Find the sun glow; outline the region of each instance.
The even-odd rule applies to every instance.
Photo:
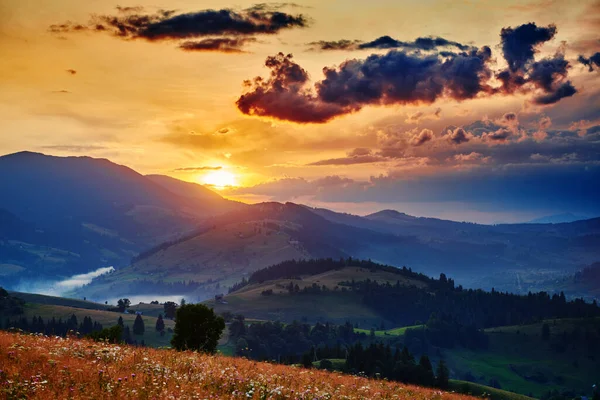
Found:
[[[208,173],[200,178],[203,184],[208,185],[216,189],[221,190],[227,187],[236,186],[237,184],[236,178],[234,174],[228,171],[222,170],[216,170]]]

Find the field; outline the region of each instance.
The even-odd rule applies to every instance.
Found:
[[[56,305],[80,308],[82,309],[103,310],[111,307],[107,305],[89,301],[68,298],[29,293],[15,292],[11,292],[11,296],[17,297],[29,303]]]
[[[575,388],[580,394],[587,394],[598,378],[597,371],[600,371],[600,354],[590,354],[582,340],[569,344],[564,352],[558,352],[551,346],[565,332],[570,333],[579,328],[584,333],[586,328],[599,329],[600,319],[595,319],[567,319],[546,321],[550,327],[550,340],[541,340],[542,323],[520,326],[511,326],[495,328],[486,330],[489,338],[489,349],[475,351],[461,348],[451,349],[445,352],[448,363],[455,376],[461,377],[469,370],[477,381],[488,385],[489,380],[494,379],[500,383],[502,389],[539,396],[551,389]]]
[[[397,383],[300,368],[249,361],[245,359],[220,356],[208,356],[190,352],[176,353],[172,350],[160,350],[127,346],[110,345],[83,340],[6,333],[0,331],[0,397],[10,398],[131,399],[291,399],[440,399],[456,400],[472,398],[467,396]]]
[[[24,316],[29,320],[35,316],[40,316],[46,320],[53,318],[67,320],[72,314],[76,316],[79,322],[83,321],[84,317],[88,316],[103,325],[104,328],[110,327],[116,325],[119,317],[123,317],[124,325],[133,328],[133,323],[136,317],[135,313],[130,314],[126,314],[102,310],[88,309],[50,304],[26,303],[24,310]],[[145,331],[143,335],[133,335],[134,339],[141,343],[142,339],[147,346],[156,347],[170,346],[170,342],[172,334],[168,332],[168,328],[174,328],[174,323],[172,320],[164,319],[166,333],[162,337],[155,329],[156,321],[156,317],[144,314],[142,316],[145,326]],[[70,299],[62,299],[67,301]]]
[[[452,390],[457,392],[469,394],[479,397],[484,397],[493,400],[529,400],[533,399],[530,397],[482,385],[470,382],[455,380],[450,380],[449,383]]]
[[[385,330],[374,330],[375,336],[379,338],[389,336],[400,336],[404,335],[407,329],[414,329],[423,328],[424,325],[415,325],[413,326],[402,327]],[[354,331],[358,333],[364,333],[368,335],[371,333],[370,329],[365,329],[355,328]]]

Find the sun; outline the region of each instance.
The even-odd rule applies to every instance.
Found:
[[[216,170],[208,173],[201,178],[201,181],[206,185],[208,185],[216,189],[221,190],[227,187],[236,186],[236,178],[234,174],[228,171],[222,170]]]

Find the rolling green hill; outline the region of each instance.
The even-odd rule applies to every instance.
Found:
[[[300,276],[296,279],[279,279],[249,285],[224,297],[223,301],[210,300],[206,302],[218,312],[222,313],[227,311],[252,318],[268,320],[278,320],[283,322],[304,321],[311,323],[322,322],[342,323],[349,321],[368,327],[375,325],[379,326],[380,322],[392,323],[362,303],[362,297],[338,285],[341,282],[368,278],[380,282],[387,282],[394,284],[398,281],[405,285],[425,286],[424,282],[402,276],[399,272],[378,270],[372,271],[366,268],[356,267],[347,267],[342,269],[328,271],[320,274],[305,276]],[[287,290],[290,283],[300,290],[326,286],[327,290],[319,295],[303,294],[292,294]]]

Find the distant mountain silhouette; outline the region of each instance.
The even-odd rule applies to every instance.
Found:
[[[143,291],[142,278],[160,282],[167,277],[172,281],[192,280],[196,282],[204,282],[192,296],[207,298],[258,269],[289,259],[357,257],[397,266],[407,266],[417,271],[436,276],[443,272],[456,279],[458,283],[471,287],[498,288],[513,291],[528,291],[518,277],[524,273],[539,273],[546,279],[549,270],[563,274],[600,257],[600,219],[555,225],[539,225],[525,224],[492,226],[414,217],[392,211],[386,211],[363,217],[289,203],[271,203],[258,204],[205,220],[196,233],[179,240],[162,244],[136,258],[132,265],[94,283],[79,294],[93,297],[108,290],[121,290],[123,295],[131,291]]]
[[[357,257],[397,266],[407,266],[432,276],[444,272],[465,286],[527,292],[529,283],[548,279],[548,273],[567,274],[600,260],[600,218],[568,223],[483,225],[412,216],[392,210],[385,210],[363,217],[289,203],[266,203],[247,205],[227,200],[205,187],[159,175],[144,176],[127,167],[106,160],[87,157],[56,157],[24,152],[0,157],[0,264],[7,265],[3,279],[14,285],[20,279],[57,278],[109,266],[117,268],[111,283],[117,282],[126,290],[144,287],[144,278],[156,282],[195,281],[205,294],[238,281],[249,272],[292,258]]]
[[[537,218],[527,222],[533,224],[548,224],[565,223],[577,221],[582,220],[589,219],[589,217],[578,215],[571,213],[563,213]]]
[[[14,242],[5,242],[0,248],[0,263],[8,263],[26,268],[21,274],[27,277],[64,276],[110,265],[120,266],[129,262],[131,256],[144,249],[195,228],[201,219],[235,209],[238,205],[205,188],[177,181],[165,183],[165,179],[146,177],[127,167],[115,164],[107,160],[88,157],[58,157],[29,152],[21,152],[0,157],[0,186],[2,190],[0,197],[0,218],[3,223],[0,234]],[[177,189],[175,194],[169,187]],[[198,197],[201,191],[205,197]],[[15,240],[25,242],[17,244]]]

